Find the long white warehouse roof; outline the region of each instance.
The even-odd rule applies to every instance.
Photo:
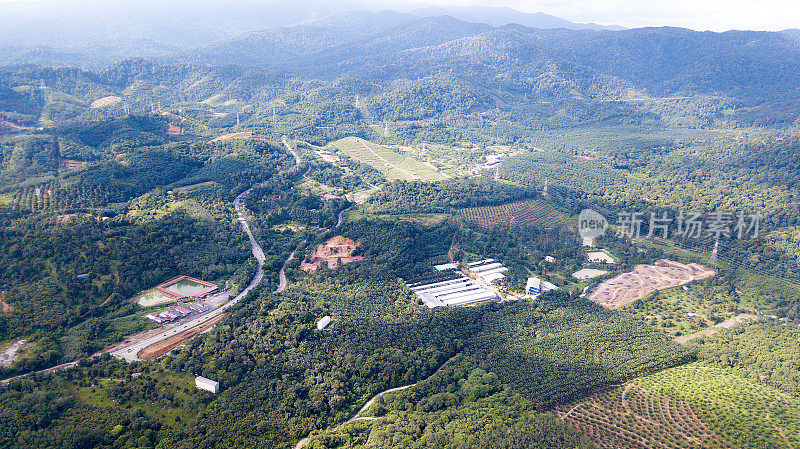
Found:
[[[491,263],[489,264],[483,265],[475,267],[471,267],[470,270],[471,272],[476,274],[487,270],[496,269],[502,267],[502,263]]]
[[[470,295],[461,296],[447,300],[445,303],[448,306],[461,305],[468,304],[485,300],[493,299],[497,296],[494,293],[488,290],[483,290],[482,292]]]

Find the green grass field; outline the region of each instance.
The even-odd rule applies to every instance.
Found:
[[[82,386],[74,385],[72,390],[76,400],[87,405],[104,408],[116,408],[121,406],[128,409],[139,408],[151,418],[173,427],[178,427],[183,423],[190,422],[203,407],[199,399],[201,395],[195,389],[193,376],[181,373],[177,373],[161,368],[157,368],[136,379],[129,377],[116,379],[112,378],[99,378],[94,385]],[[160,394],[171,398],[171,400],[155,402],[150,400],[151,390],[158,390]]]
[[[358,161],[374,168],[389,180],[409,180],[438,181],[446,179],[443,174],[423,163],[409,156],[403,155],[390,149],[356,137],[348,137],[330,143],[327,148],[333,151],[338,151]]]

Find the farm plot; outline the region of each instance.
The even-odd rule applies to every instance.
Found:
[[[621,387],[595,393],[587,397],[574,402],[557,406],[554,411],[558,416],[588,436],[600,448],[629,448],[633,449],[658,448],[731,448],[735,447],[713,431],[709,425],[699,417],[687,402],[671,398],[667,395],[655,393],[629,382]]]
[[[330,149],[338,151],[364,164],[371,166],[388,179],[435,181],[443,180],[447,177],[434,169],[412,157],[401,154],[383,146],[355,137],[348,137],[336,141],[329,144]]]
[[[656,261],[654,265],[638,265],[630,272],[621,274],[603,282],[590,293],[587,298],[608,309],[616,309],[632,303],[655,291],[685,284],[697,280],[713,276],[717,273],[701,264],[692,263],[688,265],[673,261],[663,259]]]
[[[800,446],[800,400],[788,393],[742,377],[730,369],[717,368],[695,363],[659,372],[633,381],[638,387],[688,403],[701,419],[709,425],[713,431],[730,443],[742,448],[795,448]]]
[[[565,226],[570,223],[569,219],[557,210],[545,200],[541,198],[528,200],[495,206],[468,208],[459,210],[459,215],[470,224],[481,229],[489,229],[511,225],[526,224],[548,229]]]

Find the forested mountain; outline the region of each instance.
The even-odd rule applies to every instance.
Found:
[[[282,1],[236,0],[222,3],[210,1],[174,0],[122,0],[111,2],[96,0],[70,0],[53,3],[32,1],[4,2],[0,7],[0,15],[4,20],[0,27],[0,55],[6,63],[22,63],[75,65],[86,68],[98,68],[132,57],[168,57],[192,48],[270,27],[288,27],[300,24],[331,25],[330,16],[362,16],[367,12],[378,12],[393,8],[399,9],[410,19],[451,15],[468,22],[485,23],[497,26],[515,23],[542,28],[604,28],[594,24],[581,24],[540,13],[527,14],[509,8],[487,7],[452,7],[430,6],[420,3],[408,6],[391,1],[379,2],[360,0],[337,1],[321,0]],[[350,31],[357,36],[360,28],[371,24],[356,19]],[[402,24],[402,19],[395,17],[383,26],[389,28]]]
[[[625,28],[620,26],[605,26],[592,23],[577,23],[543,13],[525,13],[506,7],[496,7],[476,5],[470,6],[461,6],[449,5],[447,6],[434,6],[418,8],[411,11],[415,14],[426,16],[435,16],[448,15],[467,22],[484,23],[494,26],[501,26],[512,23],[534,28],[547,29],[561,28],[570,29],[597,29],[620,30]]]
[[[119,12],[125,1],[84,13],[0,3],[0,85],[0,423],[0,448],[340,448],[344,447],[525,448],[652,447],[657,440],[671,447],[800,447],[800,379],[797,374],[800,304],[800,45],[797,32],[702,32],[670,27],[621,30],[500,8],[415,6],[412,11],[372,11],[358,1],[341,9],[313,0],[275,4],[238,0],[249,9],[200,2],[163,4],[148,0],[149,10]],[[589,246],[577,230],[587,208],[602,215],[610,227]],[[195,389],[195,375],[220,382],[215,393]],[[40,21],[18,19],[28,7],[43,14]],[[43,22],[60,24],[35,37]]]

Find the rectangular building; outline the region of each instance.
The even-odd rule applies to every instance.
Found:
[[[219,392],[219,383],[210,379],[201,376],[197,376],[195,380],[196,387],[199,389],[211,392],[211,393],[215,394]]]
[[[324,316],[319,320],[317,321],[316,326],[318,330],[321,330],[328,326],[328,325],[331,321],[331,320],[330,316]]]

